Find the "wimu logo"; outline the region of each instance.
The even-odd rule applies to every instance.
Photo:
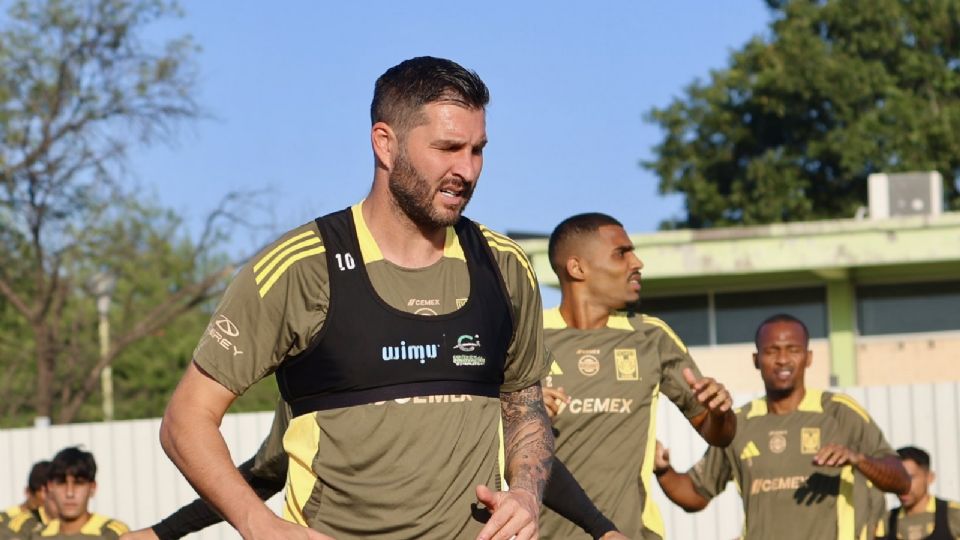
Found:
[[[386,346],[382,347],[382,357],[383,361],[413,360],[417,361],[421,364],[425,364],[427,359],[436,359],[438,356],[438,345],[434,344],[421,345],[411,344],[407,345],[405,341],[401,341],[399,346]]]

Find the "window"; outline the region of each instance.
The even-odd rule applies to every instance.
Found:
[[[640,311],[664,320],[677,334],[687,346],[710,345],[708,296],[704,294],[693,296],[684,296],[653,298],[641,298]]]
[[[777,313],[785,313],[795,316],[807,325],[811,338],[826,338],[828,331],[825,287],[721,293],[667,297],[642,298],[639,311],[661,318],[671,326],[685,343],[690,346],[719,344],[752,343],[757,326],[766,318]]]
[[[860,286],[856,288],[858,324],[861,335],[877,335],[901,333],[960,330],[960,281],[947,282]]]
[[[716,342],[720,344],[753,342],[758,325],[769,316],[780,313],[786,313],[799,319],[807,326],[811,338],[824,338],[827,334],[826,295],[825,287],[771,290],[715,294],[715,312],[717,333]]]

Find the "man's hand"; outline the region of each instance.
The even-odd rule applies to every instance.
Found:
[[[599,540],[630,540],[630,539],[618,531],[611,531],[604,534]]]
[[[822,447],[813,459],[813,463],[819,466],[832,467],[841,467],[847,465],[857,466],[859,462],[863,459],[863,454],[855,452],[840,444],[831,443]]]
[[[569,403],[571,399],[569,395],[567,395],[563,387],[553,388],[545,387],[542,389],[543,393],[543,400],[548,414],[551,419],[556,417]]]
[[[698,402],[702,404],[711,415],[718,416],[723,415],[732,408],[732,399],[729,393],[722,384],[709,377],[705,377],[698,380],[690,368],[683,369],[683,377],[693,392]]]
[[[663,471],[671,466],[670,462],[669,451],[659,440],[657,440],[654,458],[654,472]]]
[[[129,531],[123,534],[119,538],[119,540],[160,540],[152,528],[138,529],[140,530]]]
[[[281,519],[274,514],[263,520],[251,520],[244,529],[243,536],[246,540],[334,540],[333,538],[306,527]]]
[[[491,517],[478,535],[477,540],[535,540],[539,538],[538,522],[540,505],[534,495],[523,489],[512,489],[508,491],[495,492],[485,485],[479,485],[476,489],[477,500],[491,511]]]

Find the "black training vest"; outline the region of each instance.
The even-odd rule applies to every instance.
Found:
[[[947,501],[935,497],[935,506],[934,529],[930,535],[924,538],[924,540],[953,540],[950,530],[948,519],[948,505]],[[889,528],[886,537],[882,540],[898,540],[897,532],[898,520],[900,508],[892,510],[888,524]]]
[[[324,243],[329,277],[329,303],[324,324],[306,351],[283,362],[275,373],[281,394],[296,416],[316,411],[416,396],[460,394],[499,397],[507,349],[512,340],[515,325],[509,295],[489,246],[474,223],[463,217],[454,227],[464,253],[470,280],[470,292],[466,304],[452,313],[435,316],[416,315],[390,307],[376,292],[366,271],[351,210],[347,209],[316,219]]]

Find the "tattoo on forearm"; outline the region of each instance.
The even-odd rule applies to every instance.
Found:
[[[552,467],[554,441],[549,419],[542,398],[542,391],[539,383],[519,391],[500,394],[504,428],[507,481],[511,487],[526,489],[532,493],[540,500]]]

